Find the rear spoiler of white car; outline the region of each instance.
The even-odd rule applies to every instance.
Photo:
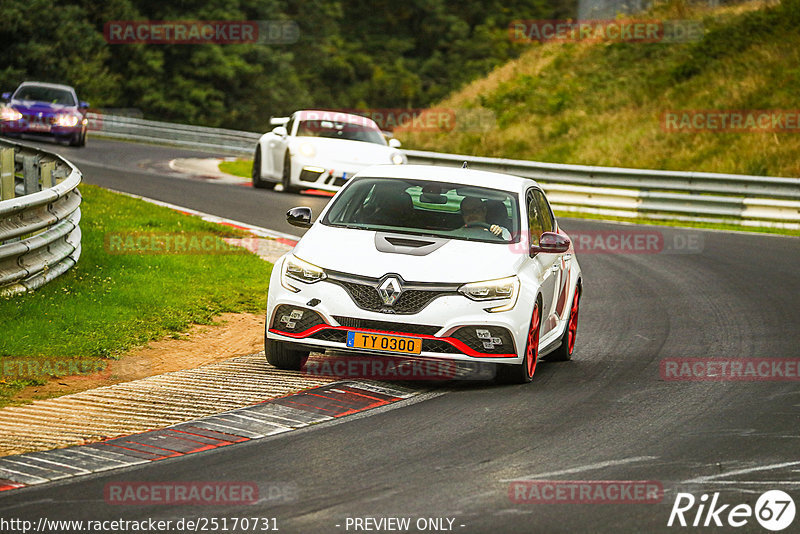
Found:
[[[270,120],[270,125],[277,126],[284,125],[288,122],[290,118],[288,117],[272,117]]]

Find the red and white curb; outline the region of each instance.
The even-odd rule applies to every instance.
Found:
[[[112,439],[96,443],[47,451],[35,452],[0,458],[0,492],[46,483],[53,481],[192,454],[267,437],[392,404],[412,397],[423,392],[399,386],[350,381],[340,381],[282,397],[270,399],[257,404],[161,429]]]

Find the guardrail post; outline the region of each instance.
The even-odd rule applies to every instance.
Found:
[[[54,183],[53,176],[53,171],[55,167],[55,162],[49,161],[40,164],[41,183],[42,189],[47,189],[53,187]]]
[[[27,195],[38,192],[40,190],[39,181],[39,169],[36,156],[24,156],[23,161],[24,194]]]
[[[14,148],[4,148],[0,150],[0,200],[5,200],[15,198],[15,182],[14,175],[15,171]]]

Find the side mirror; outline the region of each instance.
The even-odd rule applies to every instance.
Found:
[[[302,228],[307,228],[311,227],[312,210],[308,207],[296,207],[287,211],[286,217],[288,223],[294,226]]]
[[[288,117],[272,117],[270,120],[270,125],[277,126],[281,125],[285,125],[291,119]]]
[[[402,144],[399,139],[393,138],[392,138],[388,140],[388,145],[393,148],[400,148]]]
[[[90,107],[90,105],[88,102],[84,101],[80,101],[79,104],[79,108],[85,109]]]
[[[272,133],[281,137],[285,137],[289,134],[288,133],[287,129],[283,126],[276,126],[272,131]]]
[[[531,254],[536,253],[562,253],[567,252],[571,244],[569,238],[554,232],[544,232],[540,237],[538,245],[531,245]]]
[[[2,93],[2,100],[6,100],[6,101],[10,100],[11,94],[10,92],[6,92]]]

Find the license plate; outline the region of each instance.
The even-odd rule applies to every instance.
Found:
[[[409,354],[421,354],[422,340],[417,338],[413,338],[349,331],[347,335],[347,340],[346,344],[348,347]]]
[[[41,131],[48,132],[51,130],[51,126],[49,124],[45,124],[40,122],[30,122],[28,125],[28,129],[32,131]]]

